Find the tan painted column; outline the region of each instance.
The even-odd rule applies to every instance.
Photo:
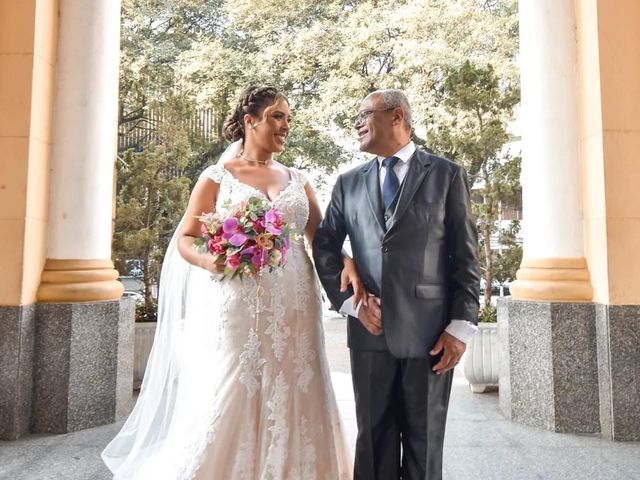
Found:
[[[580,58],[581,130],[581,147],[583,168],[585,173],[584,186],[585,224],[587,254],[593,278],[594,300],[599,303],[613,305],[640,305],[640,31],[638,27],[640,20],[640,3],[635,0],[619,0],[615,2],[590,0],[577,2],[578,28],[578,49]]]
[[[514,298],[524,300],[569,301],[591,301],[592,293],[586,261],[584,257],[582,210],[581,177],[579,158],[578,100],[576,71],[577,67],[574,0],[521,0],[520,5],[520,60],[522,91],[521,117],[523,136],[522,144],[523,228],[524,247],[523,262],[511,289]]]
[[[118,275],[111,260],[113,177],[116,151],[119,53],[120,2],[115,0],[60,0],[60,18],[56,98],[55,102],[47,254],[47,260],[38,292],[38,301],[54,303],[111,300],[119,299],[124,288],[117,280]]]
[[[58,0],[1,0],[0,5],[0,268],[3,277],[0,287],[0,306],[28,305],[35,302],[41,273],[45,259],[49,173],[51,149],[51,131],[55,76]]]
[[[55,77],[58,1],[54,0],[0,0],[0,281],[0,440],[14,440],[27,432],[31,422],[36,321],[36,295],[45,258],[49,173],[51,150],[51,131]]]

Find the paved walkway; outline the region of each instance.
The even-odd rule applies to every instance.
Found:
[[[504,419],[499,412],[497,392],[476,394],[470,392],[461,373],[457,372],[454,380],[445,445],[445,480],[526,480],[530,479],[559,480],[617,480],[640,479],[640,443],[612,443],[597,436],[583,436],[558,434],[515,424]],[[120,423],[64,435],[33,435],[14,442],[0,442],[0,480],[99,480],[111,478],[99,457],[100,451],[119,429]],[[336,393],[351,445],[355,439],[356,426],[345,337],[345,321],[339,317],[327,315],[325,319],[326,344]]]

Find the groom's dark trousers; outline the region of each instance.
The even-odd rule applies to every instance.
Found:
[[[349,237],[354,258],[363,282],[368,291],[381,299],[383,335],[371,335],[356,317],[348,317],[348,333],[358,426],[355,465],[355,480],[437,480],[442,478],[442,452],[452,372],[437,376],[431,368],[439,360],[428,353],[451,320],[466,320],[477,324],[479,277],[476,227],[470,211],[469,192],[465,171],[456,164],[418,149],[412,158],[398,196],[385,212],[382,206],[377,159],[339,176],[325,216],[314,238],[313,247],[314,258],[319,277],[333,305],[339,309],[352,292],[340,292],[340,274],[343,267],[341,251],[345,238]]]
[[[351,361],[354,390],[358,409],[358,432],[354,470],[356,480],[373,479],[440,479],[442,475],[442,451],[446,418],[453,370],[439,376],[431,371],[432,361],[426,358],[398,359],[388,352],[376,351],[362,351],[351,349]],[[400,458],[400,447],[402,443],[402,458]]]

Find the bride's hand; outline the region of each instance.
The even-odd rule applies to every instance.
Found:
[[[365,288],[358,273],[355,261],[351,258],[347,256],[343,257],[344,267],[341,273],[341,284],[340,291],[345,292],[349,284],[351,284],[354,292],[353,303],[354,308],[362,301],[364,305],[368,305],[368,298],[369,294]]]
[[[225,264],[219,264],[214,262],[213,256],[207,253],[208,254],[204,254],[204,259],[202,267],[208,271],[213,274],[223,274],[225,269]]]

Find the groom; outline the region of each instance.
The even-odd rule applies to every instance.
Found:
[[[434,480],[442,478],[442,455],[445,425],[453,372],[476,328],[480,277],[476,226],[471,215],[467,177],[461,166],[417,148],[411,140],[411,110],[405,95],[397,90],[380,90],[370,94],[362,102],[355,123],[361,150],[376,155],[373,160],[340,176],[333,190],[331,201],[313,242],[314,261],[321,281],[333,305],[348,315],[348,334],[358,426],[354,480]],[[340,276],[343,265],[341,251],[346,235],[350,238],[354,258],[364,284],[371,293],[368,301],[353,308],[352,293],[341,291]]]

